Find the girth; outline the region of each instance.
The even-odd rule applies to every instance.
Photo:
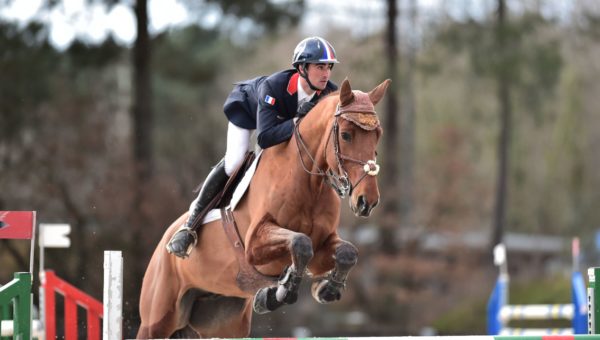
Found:
[[[245,248],[238,228],[235,222],[233,214],[228,206],[221,209],[222,224],[224,231],[232,246],[239,265],[239,271],[236,280],[239,288],[248,293],[254,294],[260,289],[264,287],[272,286],[277,282],[277,277],[266,276],[257,271],[256,268],[248,263],[245,257]]]

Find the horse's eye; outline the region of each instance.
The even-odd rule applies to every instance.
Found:
[[[352,140],[352,137],[350,133],[346,132],[342,132],[341,135],[343,140],[349,142]]]

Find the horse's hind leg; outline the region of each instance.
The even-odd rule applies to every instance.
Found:
[[[257,265],[264,264],[275,259],[291,254],[292,264],[286,268],[279,281],[277,287],[269,287],[260,289],[256,294],[254,300],[254,311],[260,314],[263,314],[274,310],[285,304],[293,304],[297,299],[299,286],[307,266],[313,255],[312,241],[307,235],[291,231],[268,222],[262,226],[260,231],[252,244],[250,251],[250,263]]]
[[[328,248],[327,246],[316,254],[314,262],[317,264],[314,269],[310,268],[313,273],[318,274],[325,271],[328,266],[328,262],[334,261],[334,268],[328,275],[315,280],[312,285],[312,295],[315,300],[320,303],[328,303],[336,301],[341,298],[341,292],[345,287],[347,277],[350,271],[357,262],[358,256],[358,252],[355,246],[348,242],[335,237],[333,242],[330,242]],[[334,252],[330,250],[333,248]]]

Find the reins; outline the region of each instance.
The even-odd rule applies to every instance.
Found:
[[[312,175],[325,177],[326,180],[341,198],[343,198],[351,194],[354,187],[356,187],[367,175],[376,177],[380,169],[375,160],[362,161],[345,155],[340,152],[339,139],[339,125],[338,120],[340,116],[349,110],[342,110],[338,103],[334,117],[334,122],[332,127],[329,132],[325,146],[324,159],[327,154],[326,150],[332,135],[334,136],[334,144],[333,144],[336,161],[338,168],[337,173],[330,169],[323,171],[316,163],[316,161],[308,149],[299,131],[299,125],[303,118],[297,121],[294,127],[294,133],[296,141],[297,149],[301,164],[305,172]],[[343,160],[356,163],[363,165],[364,173],[355,184],[352,184],[343,165]],[[302,156],[302,149],[307,154],[313,165],[317,166],[317,173],[308,169]],[[376,114],[373,111],[368,113]]]

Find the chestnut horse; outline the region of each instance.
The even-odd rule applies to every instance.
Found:
[[[380,167],[376,164],[376,147],[383,132],[373,106],[384,96],[390,80],[385,81],[368,93],[352,90],[347,79],[343,81],[340,91],[323,98],[296,126],[291,140],[264,150],[247,191],[232,213],[238,228],[239,242],[232,242],[224,230],[222,220],[207,223],[200,228],[198,242],[188,259],[181,259],[167,253],[164,247],[173,234],[187,220],[187,213],[178,218],[164,234],[151,259],[144,277],[140,300],[141,323],[137,338],[198,337],[240,338],[249,336],[252,312],[265,313],[296,301],[300,282],[306,271],[313,277],[312,295],[320,303],[328,303],[340,299],[347,275],[358,259],[357,249],[338,235],[341,199],[348,195],[351,208],[356,216],[367,217],[378,202],[379,192],[376,177]]]

